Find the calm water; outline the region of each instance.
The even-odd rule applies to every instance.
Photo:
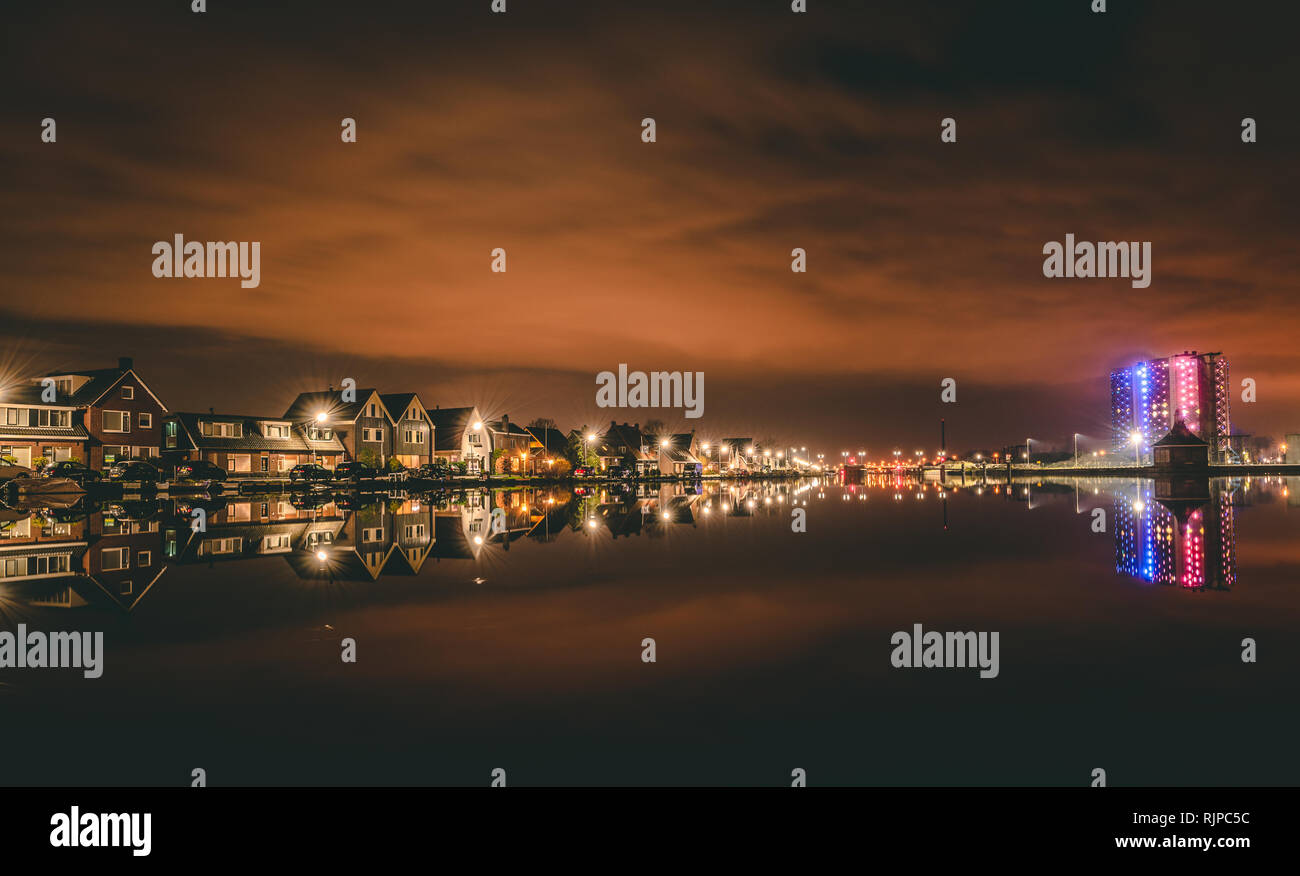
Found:
[[[0,516],[0,626],[105,631],[104,675],[93,681],[70,669],[0,670],[0,736],[8,753],[1,784],[189,784],[191,769],[203,767],[211,784],[487,784],[498,766],[513,784],[788,784],[796,766],[820,785],[1087,785],[1094,767],[1104,767],[1111,785],[1300,784],[1295,738],[1300,596],[1300,484],[1277,479],[1184,484],[1096,480],[981,488],[890,481],[843,487],[812,482],[576,494],[561,489],[398,497],[236,498],[207,504],[207,532],[191,533],[191,506],[171,502]],[[894,669],[889,637],[918,623],[926,630],[1000,632],[1000,675],[984,680],[973,669]],[[1258,663],[1241,662],[1242,638],[1258,641]],[[356,663],[340,660],[342,638],[356,639]],[[641,661],[645,637],[656,639],[657,663]],[[792,507],[806,512],[806,532],[792,532]],[[1093,509],[1105,510],[1106,532],[1093,532]]]

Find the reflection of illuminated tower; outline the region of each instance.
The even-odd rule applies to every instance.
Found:
[[[1230,589],[1236,584],[1235,538],[1233,510],[1229,496],[1215,495],[1210,501],[1154,500],[1149,486],[1134,496],[1118,496],[1115,503],[1115,529],[1116,571],[1148,582],[1170,585],[1177,584],[1188,589]]]

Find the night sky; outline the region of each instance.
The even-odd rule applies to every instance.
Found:
[[[488,0],[371,4],[211,2],[205,15],[174,1],[117,4],[32,3],[6,9],[0,65],[0,164],[6,208],[0,215],[0,371],[8,380],[59,367],[107,367],[126,354],[170,409],[279,415],[297,393],[349,378],[390,392],[417,390],[428,406],[477,404],[487,416],[552,417],[562,426],[657,419],[711,436],[741,435],[827,450],[936,446],[941,415],[953,449],[1107,434],[1108,372],[1135,359],[1195,349],[1225,353],[1235,382],[1257,380],[1258,404],[1233,403],[1234,427],[1258,435],[1300,430],[1296,85],[1300,80],[1295,11],[1267,2],[1155,4],[1112,0],[1100,16],[1083,0],[976,3],[810,3],[801,16],[784,3],[509,1],[506,15],[490,14]],[[594,376],[622,363],[633,369],[705,372],[705,417],[687,421],[675,410],[597,409]],[[1123,279],[1044,279],[1042,246],[1069,233],[1081,239],[1152,241],[1154,281],[1144,290]],[[261,287],[243,290],[236,279],[154,279],[150,246],[179,232],[189,240],[261,241]],[[958,379],[958,404],[939,403],[942,378]],[[1259,143],[1240,142],[1242,117],[1257,119]],[[941,118],[957,119],[958,143],[940,143]],[[808,250],[808,273],[790,272],[792,248]],[[490,272],[492,248],[507,249],[508,273]],[[641,118],[656,118],[658,143],[641,142]],[[57,144],[40,142],[43,117],[57,119]],[[358,142],[340,142],[342,118],[357,119]]]

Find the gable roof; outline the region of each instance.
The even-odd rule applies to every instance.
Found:
[[[534,440],[549,453],[563,453],[569,448],[569,438],[558,429],[547,427],[525,427]]]
[[[1179,419],[1169,433],[1151,446],[1209,446],[1207,442],[1191,432],[1183,420]]]
[[[378,394],[374,388],[356,389],[355,402],[343,402],[342,391],[334,390],[301,393],[288,408],[281,419],[297,422],[315,421],[319,413],[326,412],[330,421],[353,423],[359,418],[372,397]],[[386,418],[392,419],[381,396],[379,402]]]
[[[434,426],[435,444],[435,451],[453,452],[460,450],[464,432],[472,425],[477,415],[476,407],[470,407],[426,409],[426,413]]]
[[[389,411],[390,417],[394,422],[405,418],[406,412],[413,406],[418,408],[427,417],[422,404],[419,399],[418,393],[411,392],[407,393],[398,393],[380,394],[380,398],[385,408]]]
[[[78,407],[92,407],[129,375],[148,393],[165,413],[168,409],[131,367],[120,367],[115,368],[84,370],[60,370],[47,373],[44,377],[85,377],[89,380],[68,398],[68,403]]]

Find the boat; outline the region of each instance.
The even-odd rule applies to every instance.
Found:
[[[29,478],[25,477],[13,479],[5,485],[20,495],[33,496],[57,495],[62,496],[69,494],[83,495],[85,491],[76,481],[68,478]]]

